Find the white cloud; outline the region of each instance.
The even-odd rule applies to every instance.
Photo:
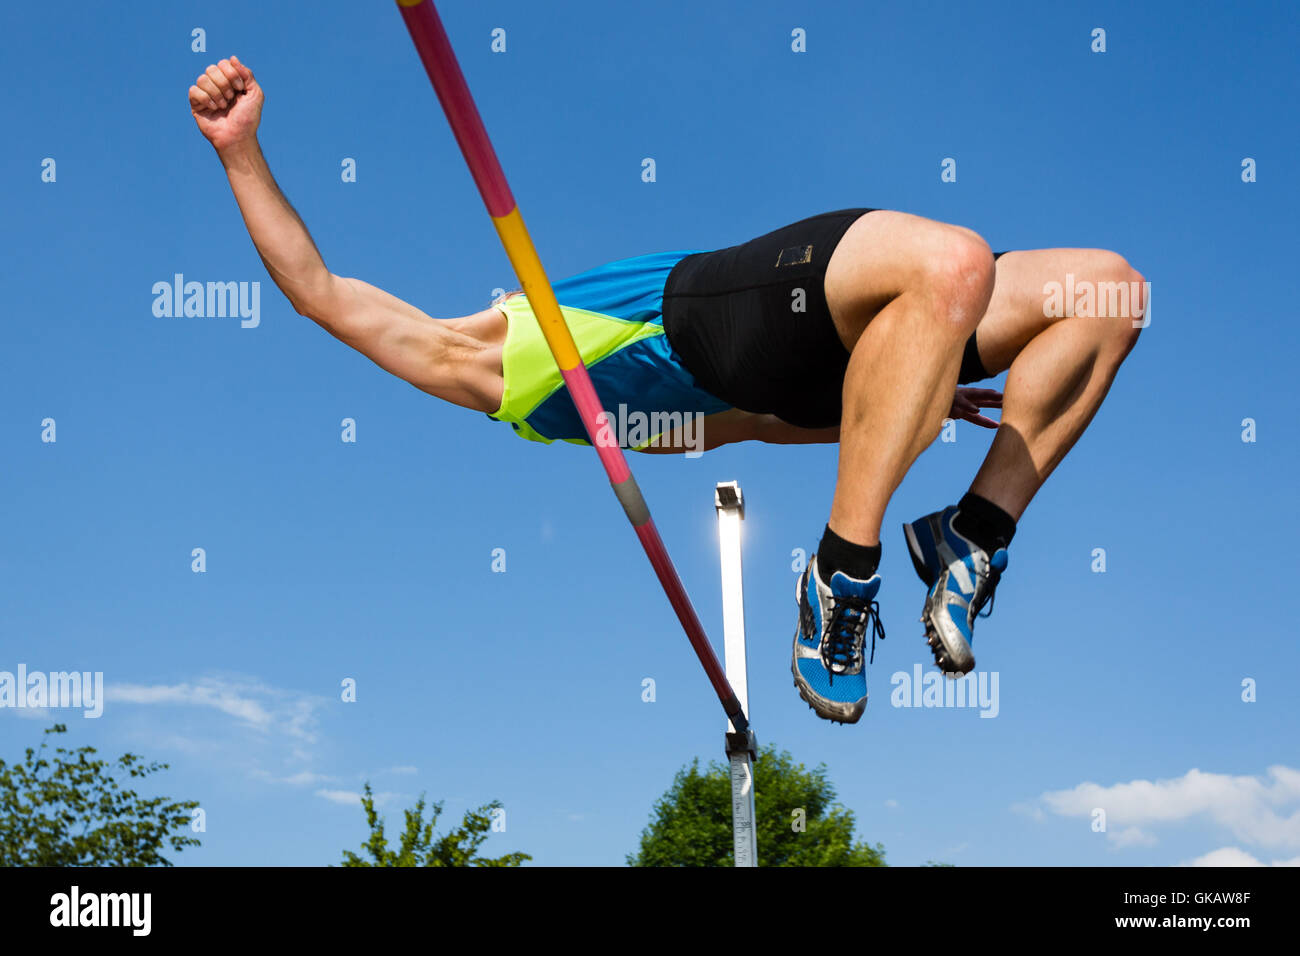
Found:
[[[49,707],[5,707],[0,709],[0,713],[11,713],[21,719],[36,720],[44,722],[51,719],[53,712]],[[82,712],[76,711],[78,717]]]
[[[1025,815],[1036,821],[1042,822],[1046,817],[1040,802],[1018,802],[1011,805],[1011,811]]]
[[[1087,782],[1068,790],[1046,792],[1039,798],[1049,811],[1064,817],[1090,817],[1095,807],[1104,809],[1108,823],[1121,829],[1111,842],[1117,846],[1150,844],[1147,833],[1139,828],[1207,820],[1228,830],[1234,838],[1251,845],[1270,848],[1300,848],[1300,771],[1280,765],[1269,768],[1263,776],[1217,774],[1193,769],[1182,777],[1158,781],[1138,780],[1108,786]]]
[[[1111,845],[1118,849],[1134,846],[1154,846],[1157,842],[1155,835],[1136,827],[1128,827],[1117,831],[1107,830],[1107,838]]]
[[[337,804],[360,807],[363,794],[358,791],[331,789],[319,789],[314,793],[318,797]],[[401,795],[395,792],[383,792],[373,794],[374,804],[378,807],[382,807]]]
[[[233,769],[268,783],[296,786],[317,786],[334,782],[336,778],[316,773],[320,717],[331,701],[327,698],[271,685],[255,677],[237,674],[216,674],[172,683],[144,684],[112,682],[105,685],[106,704],[118,714],[135,713],[131,731],[142,751],[172,750],[184,753],[191,760],[228,772]]]
[[[1261,867],[1265,866],[1282,867],[1300,867],[1300,857],[1266,863],[1258,859],[1249,853],[1236,847],[1223,847],[1179,865],[1194,867]]]
[[[408,765],[395,765],[375,770],[363,770],[355,773],[355,779],[374,783],[374,779],[386,775],[398,775],[405,776],[416,775],[420,772],[416,766]]]
[[[341,804],[359,806],[362,796],[361,792],[344,790],[324,789],[320,789],[315,792],[315,795],[331,802]]]
[[[273,687],[255,679],[242,677],[206,677],[191,683],[150,685],[111,683],[105,689],[105,698],[110,703],[145,705],[165,705],[210,708],[232,717],[248,728],[267,734],[279,733],[305,744],[316,742],[316,712],[322,704],[321,699]]]
[[[279,778],[279,782],[284,783],[288,783],[295,787],[308,787],[315,783],[328,783],[335,779],[328,774],[314,774],[307,770],[303,770],[295,774],[290,774],[289,777],[283,777]]]

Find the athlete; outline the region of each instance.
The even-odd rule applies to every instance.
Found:
[[[887,503],[914,460],[937,437],[946,416],[997,429],[989,452],[961,500],[904,525],[906,545],[927,591],[921,619],[937,665],[952,677],[973,669],[973,628],[1007,567],[1008,548],[1028,503],[1089,424],[1145,323],[1145,281],[1119,254],[1094,248],[994,252],[970,229],[891,210],[856,208],[817,215],[724,250],[660,253],[614,262],[554,284],[558,300],[605,408],[644,413],[662,422],[701,421],[704,449],[748,439],[781,444],[839,442],[837,486],[818,549],[797,584],[798,619],[791,664],[797,690],[819,716],[845,724],[858,721],[867,703],[865,638],[884,638],[878,609],[881,522]],[[264,96],[251,71],[233,56],[210,66],[188,91],[197,127],[216,149],[248,229],[268,272],[296,310],[391,373],[436,397],[509,423],[525,439],[586,443],[586,432],[544,343],[526,295],[512,294],[471,315],[440,320],[370,284],[330,273],[299,216],[276,185],[256,138]],[[682,447],[675,426],[631,445],[644,452]],[[1006,371],[1005,393],[962,386]],[[1056,288],[1082,291],[1078,303],[1052,302]],[[986,408],[1002,408],[1000,423],[982,415]]]

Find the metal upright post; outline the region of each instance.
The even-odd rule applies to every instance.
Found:
[[[747,671],[741,551],[741,525],[744,515],[744,502],[739,483],[733,482],[718,482],[715,488],[715,501],[719,530],[724,629],[725,667],[727,679],[740,702],[743,713],[751,717],[747,693]],[[728,720],[726,750],[730,764],[733,822],[734,866],[757,867],[753,762],[757,756],[757,742],[751,725],[740,731]]]

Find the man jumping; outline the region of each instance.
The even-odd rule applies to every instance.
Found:
[[[799,613],[791,664],[796,688],[819,716],[856,723],[867,705],[865,638],[883,638],[878,605],[881,525],[887,502],[914,461],[952,416],[997,429],[987,456],[961,500],[903,526],[915,571],[928,587],[921,620],[937,665],[952,677],[973,669],[973,627],[1007,567],[1007,550],[1026,506],[1090,423],[1145,322],[1145,281],[1119,254],[1094,248],[993,252],[980,236],[966,228],[890,210],[855,208],[817,215],[724,250],[665,252],[613,262],[553,284],[557,299],[603,403],[671,422],[702,415],[705,449],[749,439],[781,444],[839,442],[837,487],[818,549],[796,586]],[[525,439],[586,443],[586,432],[542,337],[526,296],[512,293],[473,315],[439,320],[363,281],[331,274],[304,225],[275,182],[256,138],[264,95],[250,70],[234,57],[209,66],[188,92],[197,127],[217,151],[253,241],[271,277],[297,311],[389,372],[436,397],[510,423]],[[1006,372],[1005,393],[959,386]],[[636,444],[644,452],[679,446],[670,432]],[[1049,289],[1086,290],[1078,302],[1052,302]],[[1002,408],[1000,424],[980,414],[990,406]]]

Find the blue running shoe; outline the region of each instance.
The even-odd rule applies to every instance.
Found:
[[[837,570],[828,585],[820,579],[815,555],[795,587],[800,619],[793,644],[792,667],[795,685],[801,696],[820,717],[842,723],[856,723],[864,711],[867,701],[866,668],[862,660],[867,625],[872,627],[872,661],[876,640],[885,638],[875,597],[882,583],[878,573],[867,580],[854,579]]]
[[[953,519],[959,513],[957,506],[949,506],[941,512],[933,513],[903,526],[909,551],[918,576],[929,588],[921,620],[925,627],[927,641],[938,665],[948,676],[954,677],[970,672],[974,666],[972,643],[976,617],[988,617],[992,610],[991,599],[1008,562],[1007,549],[999,548],[991,555],[953,529]],[[987,603],[989,613],[980,613]]]

